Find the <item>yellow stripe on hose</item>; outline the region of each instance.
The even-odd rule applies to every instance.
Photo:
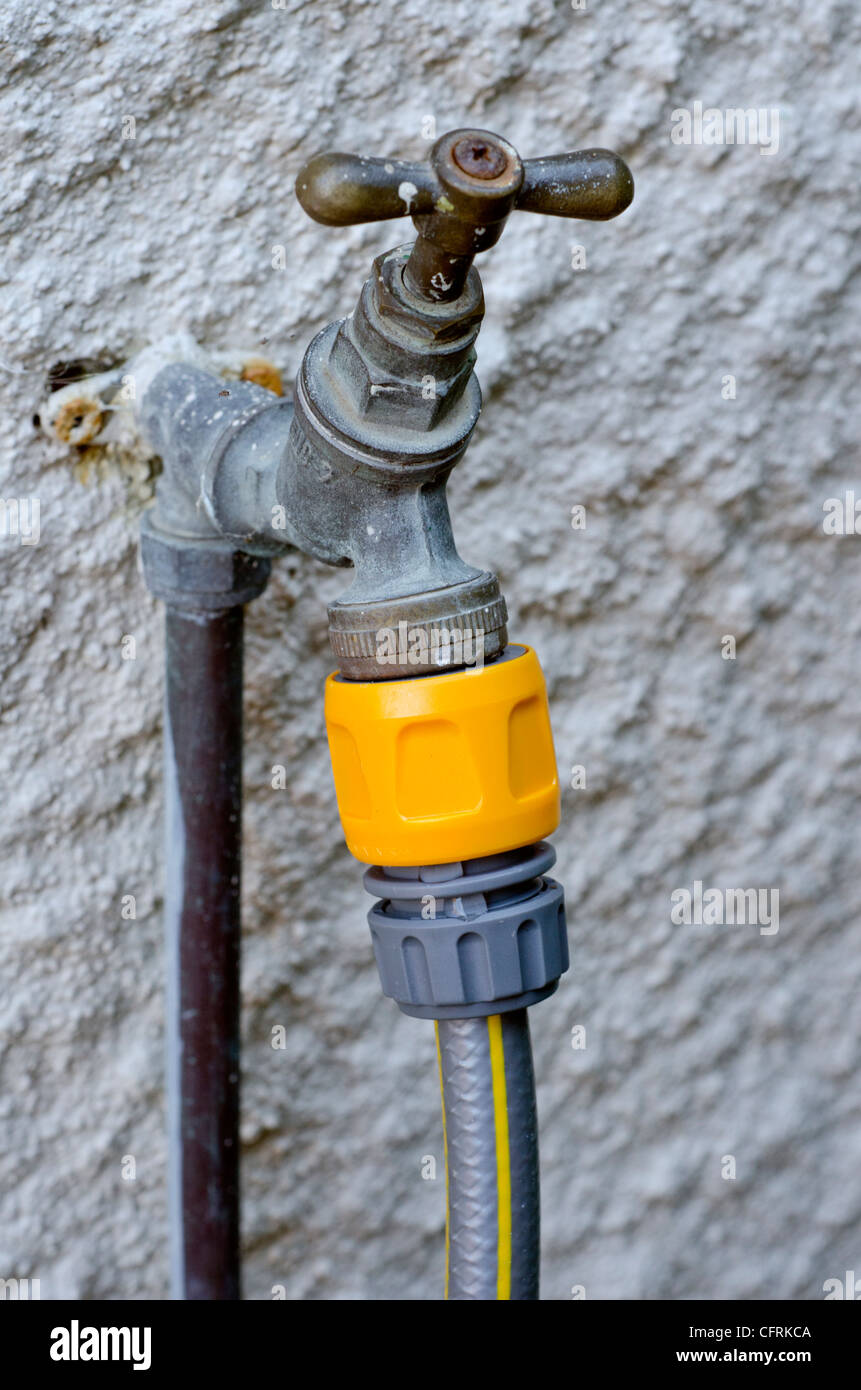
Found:
[[[438,1020],[435,1020],[436,1047],[439,1072],[442,1109],[445,1172],[446,1184],[446,1225],[445,1248],[445,1285],[444,1298],[448,1300],[449,1292],[450,1258],[450,1202],[446,1112],[442,1062]]]
[[[498,1221],[497,1300],[510,1300],[511,1289],[512,1235],[510,1156],[504,1052],[501,1016],[489,1016],[488,1021],[489,1042],[493,1093],[496,1147]]]

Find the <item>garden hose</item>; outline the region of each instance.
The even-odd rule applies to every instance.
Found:
[[[441,1020],[436,1023],[442,1103],[447,1197],[445,1298],[468,1300],[529,1300],[538,1298],[539,1237],[540,1233],[537,1125],[534,1081],[527,1011],[523,1008],[506,1014],[475,1018]]]

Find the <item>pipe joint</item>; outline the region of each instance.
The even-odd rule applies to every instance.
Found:
[[[151,593],[174,610],[189,612],[215,612],[249,602],[260,595],[266,587],[271,569],[271,560],[237,550],[228,542],[219,539],[178,537],[160,529],[148,513],[141,522],[141,558],[145,580]]]

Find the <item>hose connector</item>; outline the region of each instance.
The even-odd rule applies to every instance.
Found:
[[[441,1019],[490,1016],[525,1008],[551,995],[569,964],[563,888],[544,874],[555,862],[555,850],[543,842],[516,850],[463,863],[411,868],[370,868],[363,877],[366,890],[383,900],[370,911],[368,919],[383,992],[396,1001],[402,1012],[415,1017]]]
[[[350,681],[335,673],[326,682],[325,715],[340,817],[348,849],[362,863],[398,866],[454,864],[518,849],[552,834],[560,820],[560,797],[545,683],[538,659],[530,648],[512,643],[492,664],[402,680]]]
[[[542,839],[559,825],[559,793],[545,683],[534,651],[513,645],[490,666],[398,681],[355,682],[331,675],[326,685],[326,720],[340,815],[348,847],[358,859],[374,865],[364,875],[365,888],[380,900],[368,918],[383,990],[407,1015],[438,1020],[490,1016],[526,1008],[551,994],[569,964],[563,889],[546,874],[555,861],[555,851]]]

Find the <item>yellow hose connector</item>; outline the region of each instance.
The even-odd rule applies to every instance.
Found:
[[[545,684],[536,654],[526,646],[509,646],[505,656],[488,666],[396,681],[354,682],[330,674],[325,687],[325,716],[340,817],[348,849],[360,862],[392,866],[443,864],[499,853],[538,841],[553,832],[559,824],[560,798]]]

